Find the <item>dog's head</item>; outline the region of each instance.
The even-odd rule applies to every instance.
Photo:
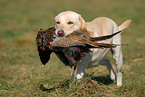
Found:
[[[55,26],[56,30],[55,32],[58,37],[66,36],[72,33],[72,32],[80,30],[86,28],[86,22],[84,20],[81,16],[81,15],[72,11],[65,11],[67,12],[63,12],[59,14],[55,17],[55,22],[56,22]]]

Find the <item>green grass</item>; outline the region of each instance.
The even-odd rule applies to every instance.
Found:
[[[129,97],[145,97],[145,60],[145,24],[145,5],[144,7],[145,1],[143,0],[122,0],[118,1],[112,0],[59,0],[56,1],[46,0],[1,0],[0,3],[0,61],[0,96],[5,97],[11,96],[14,97],[25,96],[23,97],[45,96],[43,97],[52,96],[52,97],[59,96],[65,97],[86,96],[99,97],[104,96],[109,97],[107,96],[115,97],[119,96],[124,97],[124,96]],[[53,53],[51,56],[51,60],[47,64],[45,68],[42,68],[37,51],[36,46],[35,39],[37,32],[40,28],[46,29],[50,27],[54,26],[54,19],[57,14],[63,11],[67,11],[68,10],[72,10],[77,12],[81,14],[86,21],[90,21],[95,18],[101,16],[105,16],[113,19],[119,25],[124,21],[128,19],[132,19],[132,23],[126,31],[122,33],[123,43],[130,44],[127,46],[123,46],[124,64],[122,69],[123,73],[123,87],[118,87],[109,79],[107,70],[105,66],[100,66],[88,69],[87,72],[88,78],[83,79],[79,82],[72,81],[70,78],[71,69],[63,65]],[[116,70],[114,62],[110,53],[110,54],[106,57],[110,59],[113,66]]]

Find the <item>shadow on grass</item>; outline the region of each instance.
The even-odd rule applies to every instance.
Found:
[[[70,79],[67,80],[63,82],[61,82],[63,83],[57,86],[55,86],[51,88],[45,88],[42,83],[39,87],[40,91],[41,90],[49,93],[55,91],[57,90],[55,89],[61,89],[65,91],[66,90],[69,88],[70,84],[72,84],[74,81]],[[102,84],[107,85],[114,83],[110,78],[108,75],[106,76],[102,77],[104,76],[94,77],[90,77],[89,79],[94,81],[101,85],[104,85]],[[84,80],[85,80],[85,79],[84,78]]]
[[[109,75],[105,76],[101,76],[95,77],[91,77],[91,79],[98,82],[98,84],[102,84],[101,85],[103,84],[105,85],[109,85],[115,82],[111,80],[109,76]]]
[[[58,86],[55,86],[51,88],[45,88],[42,83],[40,86],[39,87],[40,91],[41,90],[49,93],[55,91],[57,89],[67,89],[69,87],[71,80],[66,80],[66,81]]]

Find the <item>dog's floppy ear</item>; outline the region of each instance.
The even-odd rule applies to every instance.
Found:
[[[79,15],[80,26],[80,30],[86,29],[86,23],[84,19],[82,18],[80,14]]]

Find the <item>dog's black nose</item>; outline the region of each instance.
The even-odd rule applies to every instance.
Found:
[[[60,35],[60,37],[64,36],[64,31],[63,30],[59,30],[57,33],[59,37]]]

